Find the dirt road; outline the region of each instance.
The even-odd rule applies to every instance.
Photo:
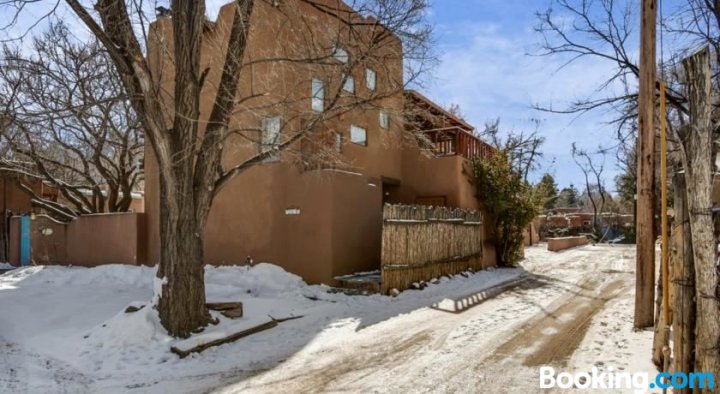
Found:
[[[583,342],[589,329],[595,324],[600,335],[623,338],[623,324],[609,324],[605,316],[632,314],[625,306],[632,295],[634,248],[621,246],[588,246],[555,254],[536,248],[529,249],[523,266],[528,272],[527,278],[496,297],[477,304],[479,299],[487,298],[487,294],[469,294],[461,299],[449,300],[364,328],[347,341],[324,343],[318,337],[315,343],[274,368],[251,377],[238,377],[216,392],[462,392],[525,393],[538,391],[538,366],[545,365],[567,367]],[[608,354],[601,340],[599,345],[587,345],[581,352],[597,352],[598,357]],[[615,362],[622,362],[624,354],[617,355]],[[592,353],[583,357],[592,359]]]

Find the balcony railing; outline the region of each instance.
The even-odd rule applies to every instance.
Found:
[[[459,127],[452,127],[448,128],[429,130],[425,131],[426,136],[436,156],[451,156],[458,155],[469,159],[476,158],[486,158],[494,152],[494,148],[467,131]]]

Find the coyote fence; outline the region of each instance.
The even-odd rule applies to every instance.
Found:
[[[381,256],[382,290],[385,294],[393,288],[401,291],[410,288],[414,282],[426,281],[450,274],[456,274],[470,268],[477,270],[482,269],[483,236],[482,231],[482,216],[479,211],[455,208],[409,205],[393,205],[385,204],[383,212],[382,247]]]

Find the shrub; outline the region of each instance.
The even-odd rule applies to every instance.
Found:
[[[533,192],[533,188],[529,185],[511,168],[506,153],[498,152],[487,158],[470,160],[468,175],[476,190],[476,196],[486,209],[489,219],[493,221],[496,230],[495,243],[498,263],[504,265],[512,265],[521,259],[524,245],[523,234],[539,211],[540,202]]]

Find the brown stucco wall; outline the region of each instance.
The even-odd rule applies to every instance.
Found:
[[[334,276],[379,268],[381,220],[384,181],[401,183],[391,191],[396,202],[414,203],[417,196],[446,195],[448,205],[469,208],[478,208],[473,189],[461,170],[465,160],[459,157],[421,158],[417,148],[409,148],[403,138],[402,47],[398,39],[387,46],[383,64],[370,65],[377,71],[378,89],[394,89],[398,91],[365,108],[358,108],[325,122],[314,132],[319,136],[335,132],[343,134],[342,155],[346,172],[326,170],[303,171],[298,163],[302,155],[300,144],[281,154],[281,162],[259,164],[238,175],[216,196],[205,231],[205,262],[211,264],[240,264],[249,256],[256,262],[271,262],[301,276],[310,283],[333,283]],[[321,77],[325,71],[314,66],[274,62],[260,62],[241,71],[238,96],[247,98],[251,93],[268,92],[263,96],[243,104],[248,107],[259,106],[283,98],[294,104],[277,109],[249,111],[238,111],[231,121],[230,128],[258,128],[263,116],[282,115],[287,130],[297,129],[309,110],[310,81],[315,77]],[[308,26],[321,26],[315,38],[316,44],[332,40],[331,33],[338,24],[338,20],[301,1],[289,0],[284,5],[295,4],[302,19],[288,18],[265,2],[255,2],[245,60],[266,58],[277,55],[292,57],[294,51],[305,51],[309,43],[302,38]],[[211,111],[223,61],[222,55],[234,5],[225,5],[220,11],[217,21],[207,26],[202,51],[202,68],[209,67],[200,107],[201,127]],[[159,186],[161,175],[152,147],[147,143],[145,154],[145,211],[147,216],[148,262],[154,264],[160,260],[159,235]],[[152,25],[148,52],[151,68],[167,93],[162,99],[171,113],[175,71],[163,48],[163,42],[172,42],[172,19],[163,17]],[[226,142],[222,163],[227,168],[257,153],[257,144],[237,135]],[[367,146],[356,145],[349,142],[351,124],[367,129]],[[363,67],[353,72],[357,96],[367,94]],[[379,108],[389,110],[391,118],[388,131],[379,127]],[[495,255],[491,242],[486,242],[485,265],[494,265]],[[286,215],[287,209],[300,211],[299,215]],[[322,0],[335,5],[336,0]]]
[[[70,223],[67,227],[67,263],[82,266],[95,266],[105,264],[128,264],[135,265],[144,264],[146,259],[144,214],[136,213],[118,213],[116,214],[100,214],[83,216]]]
[[[88,267],[106,264],[126,264],[137,265],[146,263],[146,225],[143,213],[119,213],[117,214],[102,214],[82,216],[69,223],[60,223],[44,215],[35,215],[31,221],[31,264],[69,264]],[[19,240],[20,218],[14,216],[11,220],[10,243],[10,264],[19,265]],[[52,231],[42,231],[48,229]]]
[[[548,243],[548,251],[559,251],[571,248],[588,244],[588,239],[584,236],[577,236],[575,237],[549,238],[547,241]]]
[[[31,239],[31,261],[36,264],[46,265],[51,264],[63,264],[67,263],[67,225],[44,215],[36,215],[31,221],[31,229],[30,233]]]
[[[19,245],[20,241],[19,235],[20,233],[20,221],[18,217],[11,217],[9,225],[9,232],[8,236],[9,242],[9,252],[8,261],[11,265],[18,266],[20,265]]]
[[[530,246],[538,244],[540,240],[539,238],[539,234],[536,227],[534,223],[531,223],[526,229],[523,233],[524,241],[524,246]]]
[[[31,210],[32,206],[30,197],[20,189],[15,178],[5,175],[0,174],[0,211],[6,210],[16,214],[28,212]]]

